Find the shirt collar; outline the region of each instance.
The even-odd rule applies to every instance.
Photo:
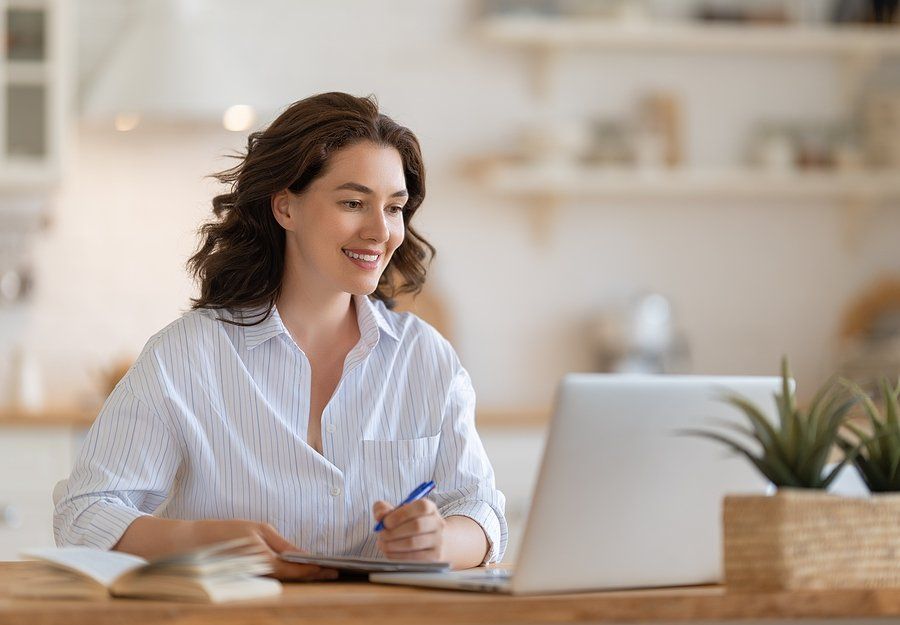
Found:
[[[380,331],[396,341],[400,340],[395,331],[381,312],[368,296],[364,295],[353,295],[356,307],[361,336],[366,336],[368,330],[374,326]]]
[[[283,333],[287,335],[287,330],[283,323],[276,307],[272,305],[271,312],[262,322],[255,325],[244,326],[244,335],[246,347],[251,350],[270,339]],[[235,321],[248,322],[253,323],[269,311],[265,307],[247,309],[237,312],[234,317]]]
[[[379,335],[383,333],[395,340],[399,340],[398,336],[381,312],[366,295],[354,295],[352,297],[356,307],[358,321],[361,337],[370,348],[377,344]],[[245,344],[247,348],[251,350],[272,338],[281,334],[289,334],[278,312],[277,307],[273,306],[269,315],[260,324],[244,327]],[[235,320],[245,322],[252,322],[257,320],[268,311],[264,306],[259,308],[243,310],[233,316]]]

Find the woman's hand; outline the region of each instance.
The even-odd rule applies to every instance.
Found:
[[[383,523],[384,529],[378,533],[377,546],[386,557],[392,559],[426,561],[445,561],[445,535],[446,521],[439,515],[437,505],[430,500],[423,498],[409,504],[396,508],[383,501],[377,501],[373,506],[374,519]]]
[[[201,520],[191,522],[190,530],[195,544],[199,545],[220,542],[245,537],[251,537],[267,550],[273,571],[270,576],[283,581],[307,581],[336,579],[339,575],[336,570],[308,564],[291,563],[281,560],[277,555],[284,551],[301,551],[284,538],[270,524],[241,520]]]
[[[280,560],[278,554],[286,550],[298,550],[269,524],[240,520],[202,520],[192,521],[160,518],[147,515],[138,518],[131,523],[113,549],[150,559],[179,553],[214,543],[245,537],[250,537],[268,553],[270,563],[273,569],[271,576],[284,581],[336,579],[338,571],[313,565],[291,563]]]

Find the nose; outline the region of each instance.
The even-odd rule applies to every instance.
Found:
[[[383,211],[371,211],[372,215],[366,220],[364,230],[362,234],[363,238],[380,243],[384,243],[389,239],[390,231],[387,221],[387,217]]]

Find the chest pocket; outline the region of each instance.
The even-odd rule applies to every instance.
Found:
[[[423,482],[430,480],[433,476],[440,435],[430,437],[401,440],[363,440],[362,445],[365,476],[364,480],[367,488],[370,502],[381,499],[395,505],[407,497],[410,492]]]

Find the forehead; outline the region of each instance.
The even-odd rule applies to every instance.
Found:
[[[378,145],[370,142],[362,142],[338,150],[329,157],[327,167],[322,179],[340,184],[349,181],[362,183],[366,182],[396,185],[400,184],[399,188],[403,188],[404,178],[403,163],[399,153],[394,147]]]

